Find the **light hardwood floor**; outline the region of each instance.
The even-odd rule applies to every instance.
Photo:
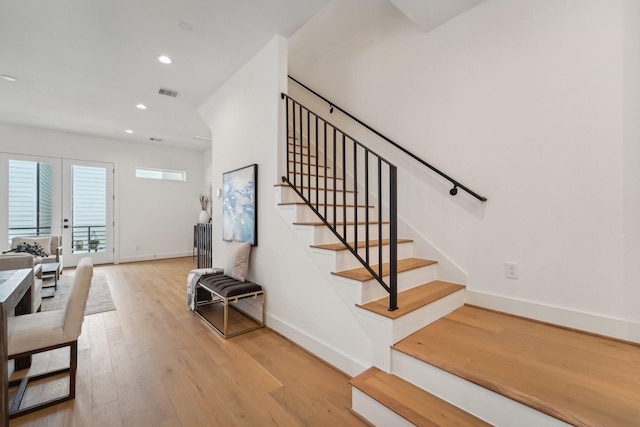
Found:
[[[106,273],[117,310],[86,316],[79,344],[77,395],[75,400],[13,420],[10,427],[79,426],[85,427],[150,426],[174,427],[227,426],[361,426],[367,425],[350,412],[351,392],[347,377],[272,331],[264,328],[225,341],[204,322],[186,308],[186,280],[188,271],[195,266],[191,257],[185,258],[95,267]],[[24,399],[38,399],[67,387],[65,380],[34,387]],[[34,359],[33,370],[65,364],[67,355],[59,352]]]

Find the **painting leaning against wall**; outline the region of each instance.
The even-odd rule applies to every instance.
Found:
[[[257,246],[257,182],[258,164],[253,164],[235,170],[223,173],[223,240],[228,241],[238,240],[244,242],[250,242],[252,246]]]

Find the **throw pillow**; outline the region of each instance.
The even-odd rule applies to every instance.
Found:
[[[224,269],[224,274],[237,280],[245,282],[249,263],[249,258],[251,246],[249,242],[245,242],[233,241],[229,246],[227,253],[227,257]]]
[[[46,253],[42,247],[37,243],[32,244],[24,242],[17,245],[14,251],[21,253],[28,253],[36,257],[47,257]]]
[[[51,236],[47,236],[45,237],[15,237],[12,241],[13,247],[16,248],[22,243],[26,243],[32,246],[38,244],[44,252],[44,255],[38,255],[46,257],[51,255]]]

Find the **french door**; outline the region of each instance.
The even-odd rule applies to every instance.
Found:
[[[62,235],[64,266],[75,266],[82,257],[88,256],[92,258],[95,264],[112,263],[114,259],[113,204],[113,164],[45,157],[0,153],[0,234],[0,249],[5,249],[13,236]]]
[[[77,265],[80,259],[87,256],[91,257],[95,264],[112,263],[114,259],[113,204],[113,182],[114,166],[110,163],[104,163],[63,159],[62,164],[62,231],[64,246],[63,252],[65,265]]]

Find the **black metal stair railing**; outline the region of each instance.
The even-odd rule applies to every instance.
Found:
[[[283,93],[281,97],[286,101],[287,139],[286,160],[288,173],[281,178],[301,197],[308,206],[370,273],[389,293],[389,311],[397,309],[397,167],[341,130],[326,121],[292,98]],[[389,257],[388,270],[384,270],[383,251],[384,235],[388,236]],[[372,256],[372,247],[378,246],[377,256]],[[375,198],[374,215],[369,211]],[[359,203],[363,204],[363,214],[359,213]],[[359,191],[363,194],[363,200],[358,197]],[[353,210],[348,209],[353,204]]]

